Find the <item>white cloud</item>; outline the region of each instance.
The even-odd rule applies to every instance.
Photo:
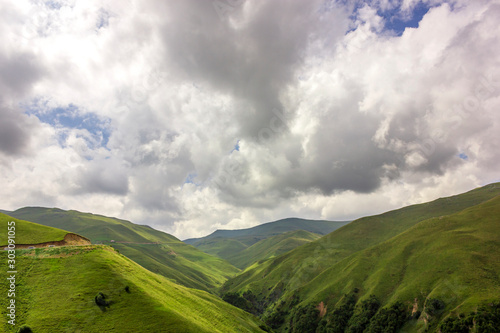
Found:
[[[399,15],[408,18],[418,1],[387,1],[326,5],[320,1],[249,1],[229,6],[221,17],[210,2],[110,1],[1,2],[0,87],[0,158],[3,210],[32,205],[55,206],[117,216],[172,232],[180,238],[200,236],[219,228],[239,228],[290,216],[332,219],[349,219],[464,191],[498,179],[497,171],[500,92],[498,5],[493,1],[441,3],[433,0],[424,2],[432,7],[416,28],[407,28],[400,37],[385,28],[385,21],[378,10],[400,10]],[[66,110],[71,125],[49,118],[57,110]]]

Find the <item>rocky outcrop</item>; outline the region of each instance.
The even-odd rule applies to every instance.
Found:
[[[24,249],[32,247],[36,248],[40,248],[52,246],[56,246],[77,245],[91,245],[91,241],[84,237],[73,233],[69,233],[65,235],[64,240],[32,244],[16,244],[16,249]],[[5,247],[8,245],[4,245],[1,247]]]

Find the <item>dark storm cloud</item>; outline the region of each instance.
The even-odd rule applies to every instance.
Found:
[[[241,137],[255,138],[260,130],[268,125],[273,116],[272,110],[276,108],[281,109],[280,95],[283,89],[293,81],[295,72],[304,59],[308,44],[317,32],[320,20],[321,1],[260,1],[242,2],[224,17],[219,16],[211,1],[184,1],[180,2],[170,2],[166,11],[171,13],[162,33],[166,54],[172,65],[178,67],[185,79],[198,83],[210,85],[213,89],[230,94],[240,100],[239,109],[235,116],[236,125],[240,127]],[[324,22],[330,29],[329,38],[334,39],[342,35],[348,23],[336,12],[323,12]]]
[[[8,155],[18,155],[26,152],[30,142],[31,129],[33,126],[25,116],[19,113],[19,110],[14,110],[4,105],[0,102],[0,151]]]
[[[22,97],[31,90],[32,86],[43,74],[43,70],[33,55],[27,53],[11,52],[0,52],[0,150],[8,155],[16,155],[25,153],[29,145],[31,136],[35,125],[19,108],[11,107],[9,101]]]

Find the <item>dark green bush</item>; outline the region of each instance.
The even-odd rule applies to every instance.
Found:
[[[286,317],[288,314],[288,312],[281,309],[277,309],[279,310],[276,310],[270,315],[265,319],[265,323],[270,327],[273,329],[277,329],[281,327],[285,321]]]
[[[370,295],[368,299],[364,300],[358,305],[356,307],[353,316],[350,318],[346,332],[349,333],[362,333],[368,326],[371,319],[377,312],[380,306],[380,302],[374,295]]]
[[[106,296],[101,292],[99,292],[95,297],[95,303],[100,307],[105,307],[109,305],[109,303],[110,302],[106,301]]]
[[[366,333],[396,333],[406,322],[409,318],[409,312],[406,306],[398,301],[389,307],[381,309],[371,320],[367,330],[363,331]]]
[[[348,325],[348,323],[354,312],[356,301],[356,297],[354,296],[355,290],[353,294],[345,295],[339,306],[325,316],[320,323],[317,329],[317,333],[343,333]]]
[[[33,333],[32,329],[28,326],[27,325],[23,325],[19,328],[18,333]]]
[[[425,312],[430,315],[435,315],[445,308],[445,303],[442,301],[438,299],[428,299],[425,304]]]
[[[500,302],[495,302],[490,304],[481,306],[476,312],[466,315],[460,315],[456,317],[449,317],[438,326],[442,333],[452,333],[450,332],[465,333],[473,332],[482,333],[498,333],[500,326]]]
[[[295,333],[315,333],[319,322],[319,310],[313,305],[307,305],[309,306],[298,307],[294,309],[290,322],[290,332]]]

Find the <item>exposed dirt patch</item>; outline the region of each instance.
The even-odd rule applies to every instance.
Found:
[[[16,244],[16,249],[26,249],[30,247],[39,248],[48,247],[51,245],[56,246],[79,245],[91,245],[90,240],[82,236],[72,233],[67,233],[62,241],[56,241],[34,244]],[[6,245],[2,246],[5,247]]]
[[[319,315],[321,318],[325,316],[327,311],[327,306],[325,306],[323,301],[321,301],[316,308],[320,311]]]

